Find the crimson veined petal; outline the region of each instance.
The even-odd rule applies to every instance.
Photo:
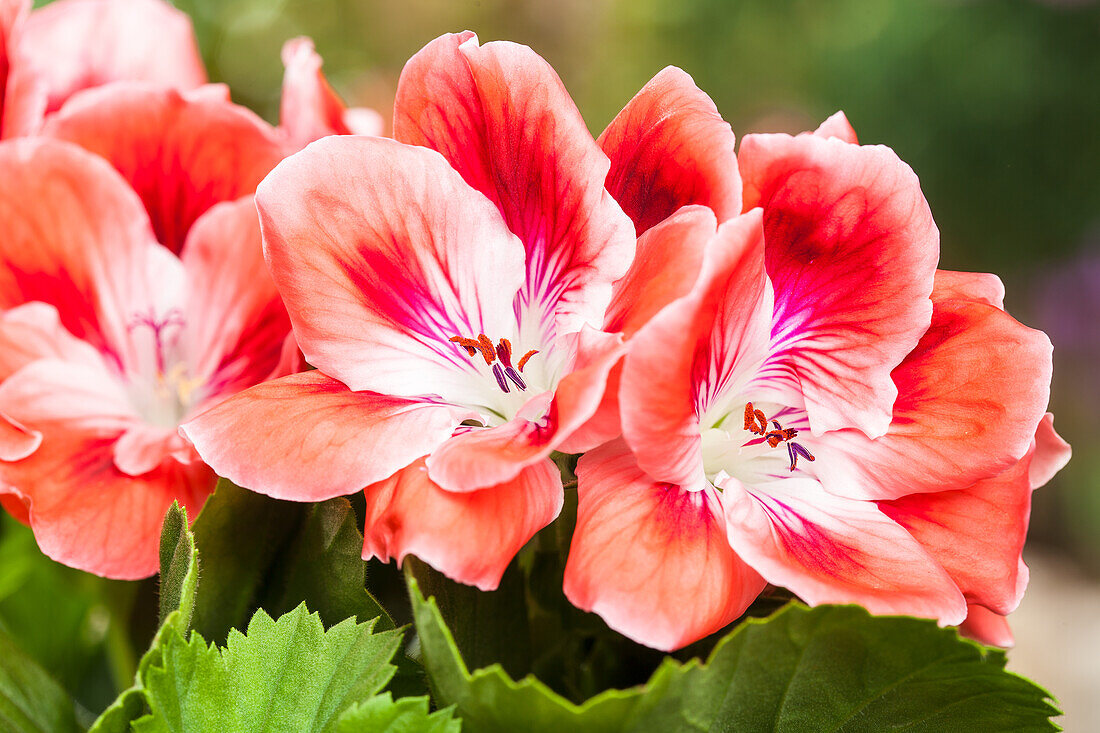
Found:
[[[354,392],[317,369],[258,384],[231,397],[180,427],[183,434],[192,442],[201,457],[219,473],[243,487],[281,499],[316,501],[351,493],[391,476],[447,439],[462,416],[449,407],[365,392]]]
[[[535,533],[550,523],[562,509],[563,495],[560,473],[552,461],[545,459],[525,468],[511,480],[476,491],[459,493],[444,490],[431,481],[423,461],[417,461],[386,480],[365,488],[366,510],[363,557],[402,561],[408,555],[414,555],[454,580],[486,590],[495,589],[512,558]]]
[[[621,439],[583,455],[578,463],[578,515],[564,576],[564,593],[576,607],[599,614],[610,627],[638,642],[669,652],[714,632],[736,619],[764,588],[764,580],[738,557],[728,544],[720,506],[704,492],[688,492],[679,487],[654,481],[638,467],[625,443]]]
[[[598,142],[612,162],[605,186],[632,219],[639,235],[686,205],[697,204],[712,208],[720,223],[741,213],[741,181],[734,152],[735,138],[730,126],[721,117],[713,102],[682,69],[669,66],[653,77],[623,109],[600,136]]]
[[[178,254],[193,223],[214,204],[254,193],[257,185],[289,150],[276,131],[247,109],[208,94],[185,94],[177,90],[139,82],[129,82],[88,90],[75,97],[47,121],[42,134],[75,143],[108,159],[141,197],[147,209],[159,242]]]
[[[67,143],[41,139],[17,139],[0,144],[0,166],[4,171],[0,184],[0,307],[11,308],[30,301],[42,301],[57,309],[62,325],[73,335],[106,352],[118,354],[128,341],[129,323],[134,310],[145,307],[149,248],[155,247],[149,221],[139,199],[114,170],[100,158]]]
[[[737,156],[745,188],[745,207],[763,207],[767,270],[775,291],[774,360],[792,371],[799,379],[813,433],[855,426],[873,438],[886,433],[896,392],[889,374],[914,347],[929,325],[934,272],[939,252],[938,233],[914,172],[886,147],[857,145],[813,135],[746,135]]]
[[[440,395],[453,403],[481,404],[487,380],[465,349],[450,339],[488,334],[493,338],[513,338],[516,326],[512,300],[523,282],[523,249],[487,198],[470,188],[442,157],[432,151],[379,138],[333,136],[319,141],[280,164],[259,189],[257,198],[268,261],[307,361],[353,388],[403,396]]]
[[[857,603],[878,614],[903,614],[938,619],[942,625],[958,624],[967,614],[963,595],[944,569],[921,546],[907,531],[880,511],[874,503],[829,495],[813,478],[793,477],[749,487],[730,477],[721,484],[728,539],[734,550],[769,582],[788,588],[812,605],[828,603]]]
[[[516,309],[548,335],[578,330],[585,323],[599,328],[611,293],[611,284],[626,272],[635,250],[631,222],[603,187],[610,163],[591,136],[579,112],[552,68],[528,47],[499,41],[480,46],[473,32],[440,36],[411,58],[402,72],[395,103],[394,138],[403,142],[437,149],[470,185],[494,201],[511,231],[518,235],[526,249],[526,281]]]

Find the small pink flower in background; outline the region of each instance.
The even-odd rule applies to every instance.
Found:
[[[296,369],[297,361],[287,316],[265,266],[252,190],[285,153],[285,143],[256,116],[213,95],[185,96],[175,90],[138,83],[119,83],[83,92],[47,121],[42,137],[0,143],[0,308],[8,309],[0,326],[5,356],[0,375],[0,415],[4,417],[0,478],[3,505],[32,528],[43,552],[66,564],[113,578],[141,578],[156,572],[159,527],[168,506],[178,498],[195,516],[217,479],[178,433],[178,424],[238,390]]]
[[[384,120],[377,111],[367,108],[347,108],[326,80],[321,70],[322,60],[315,50],[312,40],[304,36],[286,41],[282,50],[282,58],[285,68],[280,111],[280,129],[296,148],[301,148],[313,141],[329,135],[354,134],[380,136],[384,131]]]
[[[304,354],[317,369],[249,389],[185,425],[183,431],[214,470],[248,488],[284,499],[317,500],[366,489],[365,556],[400,560],[411,552],[453,578],[486,589],[494,588],[516,550],[558,514],[562,503],[561,478],[549,455],[554,449],[581,451],[610,437],[593,428],[577,433],[600,403],[608,371],[621,354],[620,339],[598,331],[614,283],[628,268],[636,244],[629,220],[602,187],[609,166],[554,71],[527,47],[502,42],[480,45],[470,32],[438,38],[412,58],[402,73],[395,106],[394,139],[330,137],[281,163],[257,194],[267,257]],[[249,427],[258,424],[277,426],[263,435]]]
[[[46,115],[57,111],[68,98],[80,91],[118,81],[144,81],[184,90],[196,89],[207,81],[189,17],[162,0],[61,0],[29,13],[30,0],[0,0],[0,137],[34,134]]]
[[[811,136],[752,135],[738,153],[747,213],[720,224],[711,210],[692,205],[644,232],[633,269],[617,286],[606,328],[621,328],[630,338],[618,392],[623,438],[581,457],[578,469],[580,505],[565,578],[565,593],[580,608],[597,612],[618,632],[660,649],[675,649],[719,629],[740,615],[767,582],[787,587],[811,604],[856,602],[877,613],[902,613],[961,623],[971,606],[1003,615],[1014,608],[1027,581],[1020,559],[1031,490],[1048,479],[1069,456],[1044,414],[1051,373],[1049,340],[1013,320],[987,296],[1000,286],[992,276],[935,272],[939,237],[913,172],[886,148],[857,146],[846,120],[837,115]],[[689,186],[672,184],[662,197],[685,200]]]

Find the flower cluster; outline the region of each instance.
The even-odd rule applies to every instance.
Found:
[[[812,133],[747,135],[741,142],[686,73],[671,67],[657,74],[595,140],[554,70],[529,48],[508,42],[480,43],[471,32],[439,37],[413,56],[400,76],[389,139],[376,113],[346,109],[321,76],[319,59],[307,38],[288,42],[280,128],[271,128],[205,81],[187,25],[157,0],[61,0],[24,18],[24,4],[0,0],[0,85],[5,137],[0,153],[0,501],[33,529],[43,551],[64,562],[116,578],[153,573],[158,521],[173,499],[198,510],[218,475],[273,498],[312,501],[364,492],[364,558],[419,558],[457,581],[493,590],[517,553],[563,507],[562,455],[576,455],[578,509],[564,580],[565,596],[626,636],[662,650],[678,649],[735,621],[770,583],[812,603],[859,603],[873,612],[931,617],[998,644],[1012,641],[1003,619],[1018,604],[1028,579],[1021,559],[1031,496],[1070,456],[1046,412],[1051,373],[1051,343],[1005,313],[996,276],[938,270],[938,233],[914,172],[887,147],[862,145],[840,112]],[[55,46],[66,24],[94,19],[112,39],[68,62]],[[173,30],[175,42],[151,50],[132,40],[138,21]]]

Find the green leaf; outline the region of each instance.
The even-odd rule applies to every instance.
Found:
[[[500,664],[494,664],[470,673],[443,618],[435,599],[425,600],[414,578],[408,577],[415,621],[425,665],[430,675],[437,702],[443,705],[455,705],[466,731],[528,731],[532,733],[565,731],[610,732],[623,730],[625,722],[633,712],[643,692],[641,688],[622,691],[610,690],[591,698],[582,705],[572,704],[531,675],[518,682],[509,677]]]
[[[412,578],[410,591],[423,657],[439,704],[454,705],[467,731],[629,731],[636,733],[687,731],[929,731],[1058,731],[1049,718],[1059,714],[1046,691],[1004,669],[1004,654],[963,639],[930,621],[898,617],[871,617],[863,608],[825,606],[812,609],[792,603],[769,618],[745,621],[719,642],[705,664],[695,659],[683,665],[669,657],[644,686],[603,692],[578,707],[530,676],[516,683],[497,664],[469,673],[433,598],[426,601]]]
[[[1005,654],[960,638],[955,631],[938,628],[934,622],[902,617],[873,617],[857,606],[807,608],[793,603],[767,619],[746,621],[720,643],[705,664],[665,665],[654,675],[632,731],[798,731],[805,730],[854,731],[1057,731],[1050,718],[1060,712],[1048,702],[1051,695],[1027,680],[1004,671]]]
[[[186,511],[175,501],[167,513],[162,527],[160,543],[161,582],[160,595],[160,627],[149,648],[139,662],[134,681],[99,717],[91,726],[88,733],[124,733],[130,730],[130,723],[147,712],[144,690],[144,675],[150,667],[161,662],[164,647],[171,634],[182,634],[187,631],[196,601],[199,572],[199,560],[193,535],[189,528]]]
[[[453,717],[453,708],[448,708],[429,714],[429,699],[425,697],[408,697],[394,701],[388,692],[352,706],[342,713],[333,729],[333,733],[461,733],[461,722]]]
[[[30,657],[24,653],[4,631],[0,629],[0,729],[17,733],[63,733],[80,730],[76,721],[72,701],[66,692]]]
[[[188,643],[175,632],[170,636],[160,664],[148,669],[145,678],[151,713],[133,724],[137,733],[156,733],[216,730],[249,731],[327,731],[343,711],[383,689],[396,668],[389,663],[400,644],[401,632],[394,630],[373,634],[374,621],[358,624],[349,618],[326,631],[318,615],[308,613],[304,604],[275,621],[262,610],[253,615],[246,634],[231,630],[226,647],[210,646],[195,632]]]

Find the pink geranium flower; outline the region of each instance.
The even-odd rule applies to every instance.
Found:
[[[7,309],[0,321],[3,361],[0,373],[0,503],[32,528],[43,552],[65,564],[115,578],[141,578],[156,571],[159,528],[165,511],[177,499],[196,515],[216,478],[178,433],[177,424],[233,393],[293,368],[295,351],[287,343],[290,323],[264,264],[258,221],[250,191],[284,153],[283,141],[251,113],[214,97],[188,98],[173,90],[121,83],[83,93],[48,121],[43,138],[11,140],[0,145],[0,308]]]
[[[322,58],[316,53],[313,41],[305,36],[286,41],[282,50],[282,59],[285,67],[280,110],[280,128],[295,148],[301,148],[313,141],[329,135],[356,134],[378,136],[383,134],[384,122],[380,113],[368,108],[348,108],[331,87],[322,72]]]
[[[182,427],[207,462],[240,485],[283,499],[318,500],[366,488],[365,557],[398,558],[413,553],[459,581],[493,589],[517,549],[558,514],[563,499],[559,472],[548,456],[554,449],[583,449],[607,437],[595,430],[574,434],[599,405],[608,370],[620,354],[619,339],[598,331],[614,282],[627,270],[635,243],[630,221],[602,187],[608,165],[554,71],[527,47],[501,42],[481,46],[470,32],[438,38],[412,58],[401,76],[395,108],[395,139],[330,136],[280,164],[258,192],[267,258],[312,371],[249,389]]]
[[[36,133],[45,115],[57,111],[75,92],[117,81],[144,81],[189,91],[207,82],[189,17],[162,0],[60,0],[30,13],[31,0],[0,0],[0,138]]]
[[[740,615],[767,583],[785,586],[812,604],[856,602],[878,613],[916,614],[956,625],[967,617],[968,603],[1003,615],[1015,607],[1027,578],[1019,559],[1031,490],[1058,469],[1069,453],[1044,416],[1051,373],[1049,340],[1015,321],[987,296],[1000,285],[990,276],[935,272],[939,238],[914,174],[885,147],[859,147],[841,115],[810,136],[748,136],[739,155],[748,213],[719,224],[712,210],[693,205],[647,230],[638,242],[638,261],[618,286],[607,324],[631,335],[618,395],[623,437],[580,458],[578,521],[564,580],[567,597],[633,639],[663,649],[678,648],[720,628]]]

